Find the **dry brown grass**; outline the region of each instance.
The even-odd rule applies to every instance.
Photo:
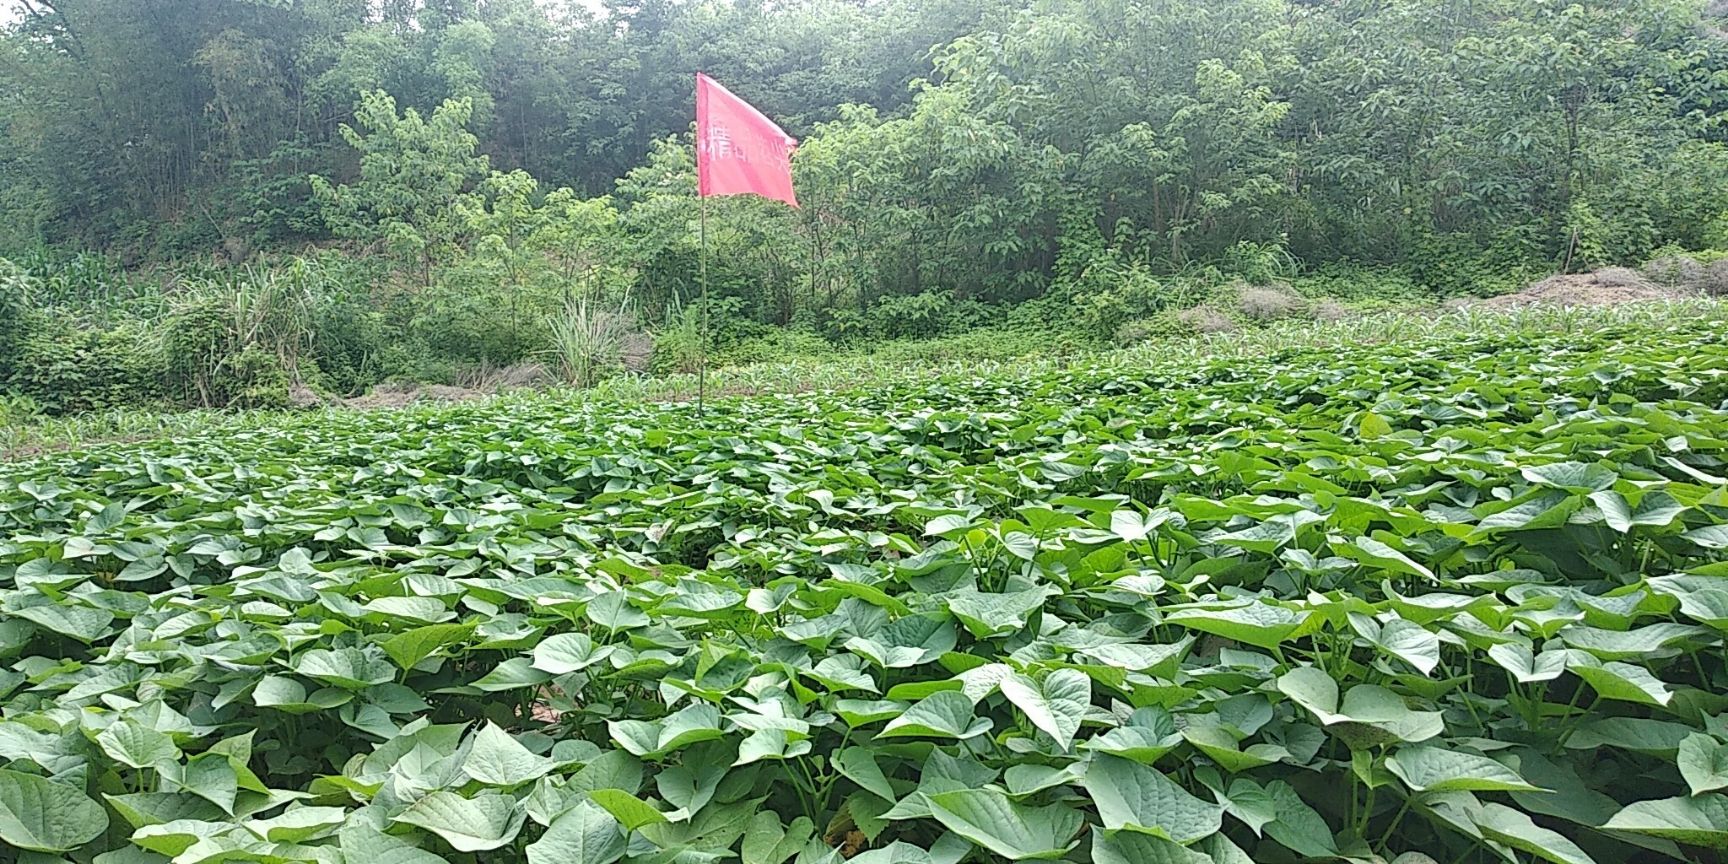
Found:
[[[1243,287],[1238,290],[1237,308],[1244,318],[1257,322],[1267,322],[1299,316],[1307,310],[1307,303],[1300,297],[1276,287]]]
[[[1175,314],[1177,322],[1198,334],[1215,334],[1232,332],[1238,329],[1235,321],[1220,311],[1209,307],[1195,307]]]
[[[1699,284],[1703,291],[1708,295],[1714,297],[1721,297],[1728,296],[1728,259],[1723,259],[1713,263],[1705,268]]]
[[[1325,299],[1314,303],[1310,310],[1312,317],[1319,321],[1331,323],[1344,320],[1355,315],[1351,309],[1338,301],[1331,299]]]
[[[1696,260],[1688,256],[1674,255],[1653,260],[1646,265],[1644,273],[1652,281],[1665,287],[1673,289],[1694,290],[1700,286],[1705,274],[1705,268]]]

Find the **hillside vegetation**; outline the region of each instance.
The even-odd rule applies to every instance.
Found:
[[[0,33],[0,257],[0,376],[14,413],[71,414],[126,405],[265,407],[359,393],[384,380],[462,384],[502,368],[543,367],[538,376],[588,385],[622,371],[687,372],[708,352],[722,366],[991,328],[1035,345],[1058,339],[1101,346],[1298,316],[1497,294],[1550,274],[1656,261],[1655,282],[1728,289],[1728,264],[1709,269],[1728,244],[1728,49],[1719,18],[1699,0],[1316,2],[1305,0],[1020,0],[564,3],[523,0],[30,0]],[[726,82],[804,139],[794,167],[803,210],[746,200],[715,201],[710,222],[713,332],[703,345],[690,133],[692,74],[698,67]]]

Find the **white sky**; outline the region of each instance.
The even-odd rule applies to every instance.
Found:
[[[21,4],[16,0],[0,0],[0,25],[11,23],[19,19],[22,12]],[[581,0],[581,4],[597,11],[601,5],[601,0]]]

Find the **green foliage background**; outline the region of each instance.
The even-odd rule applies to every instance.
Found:
[[[31,303],[77,328],[155,331],[192,317],[185,286],[227,286],[227,307],[272,281],[295,284],[294,339],[257,346],[294,383],[349,393],[389,378],[451,381],[461,370],[543,360],[556,348],[552,321],[584,296],[635,310],[639,325],[669,336],[654,369],[688,365],[677,335],[693,307],[698,250],[690,143],[691,73],[700,68],[726,81],[804,140],[794,164],[803,210],[748,200],[716,201],[710,223],[720,356],[998,328],[1070,332],[1095,342],[1185,327],[1173,313],[1227,295],[1230,285],[1293,282],[1298,293],[1395,302],[1504,291],[1547,272],[1640,263],[1665,250],[1728,247],[1728,38],[1703,1],[1312,0],[1019,0],[565,3],[524,0],[298,0],[58,0],[30,3],[0,37],[0,250],[42,286]],[[184,368],[163,373],[165,398],[214,405],[280,403],[282,391]],[[229,309],[228,354],[258,340],[245,310]],[[99,355],[91,336],[36,364]]]

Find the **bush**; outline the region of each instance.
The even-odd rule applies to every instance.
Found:
[[[20,267],[6,259],[0,257],[0,382],[11,376],[15,368],[25,325],[24,320],[27,311],[32,282],[28,274]]]
[[[776,328],[763,336],[746,340],[717,351],[714,357],[716,365],[733,366],[790,361],[805,358],[820,358],[834,353],[835,346],[814,330],[795,328]]]
[[[1311,307],[1310,312],[1315,319],[1322,322],[1337,322],[1352,317],[1353,311],[1347,306],[1333,299],[1328,298],[1317,302]]]
[[[291,405],[291,378],[281,358],[256,345],[251,345],[236,354],[224,358],[219,368],[216,383],[218,392],[226,395],[225,407],[252,409],[282,409]]]
[[[22,394],[14,395],[0,394],[0,427],[25,425],[36,422],[45,415],[40,403],[33,398]]]
[[[663,375],[682,373],[696,373],[703,361],[703,350],[700,309],[694,306],[680,308],[670,319],[666,325],[653,332],[649,370],[652,374]]]
[[[1223,267],[1229,274],[1239,277],[1250,285],[1263,286],[1291,278],[1299,272],[1301,265],[1282,242],[1262,244],[1243,239],[1225,252]]]
[[[14,367],[7,380],[7,389],[35,401],[45,413],[59,415],[150,403],[163,398],[168,365],[160,344],[140,322],[127,322],[109,329],[90,328],[63,314],[32,310],[23,319],[24,334],[17,351]]]
[[[930,338],[947,331],[950,300],[939,292],[927,291],[920,294],[884,297],[879,299],[869,313],[870,329],[877,335],[889,338]]]

